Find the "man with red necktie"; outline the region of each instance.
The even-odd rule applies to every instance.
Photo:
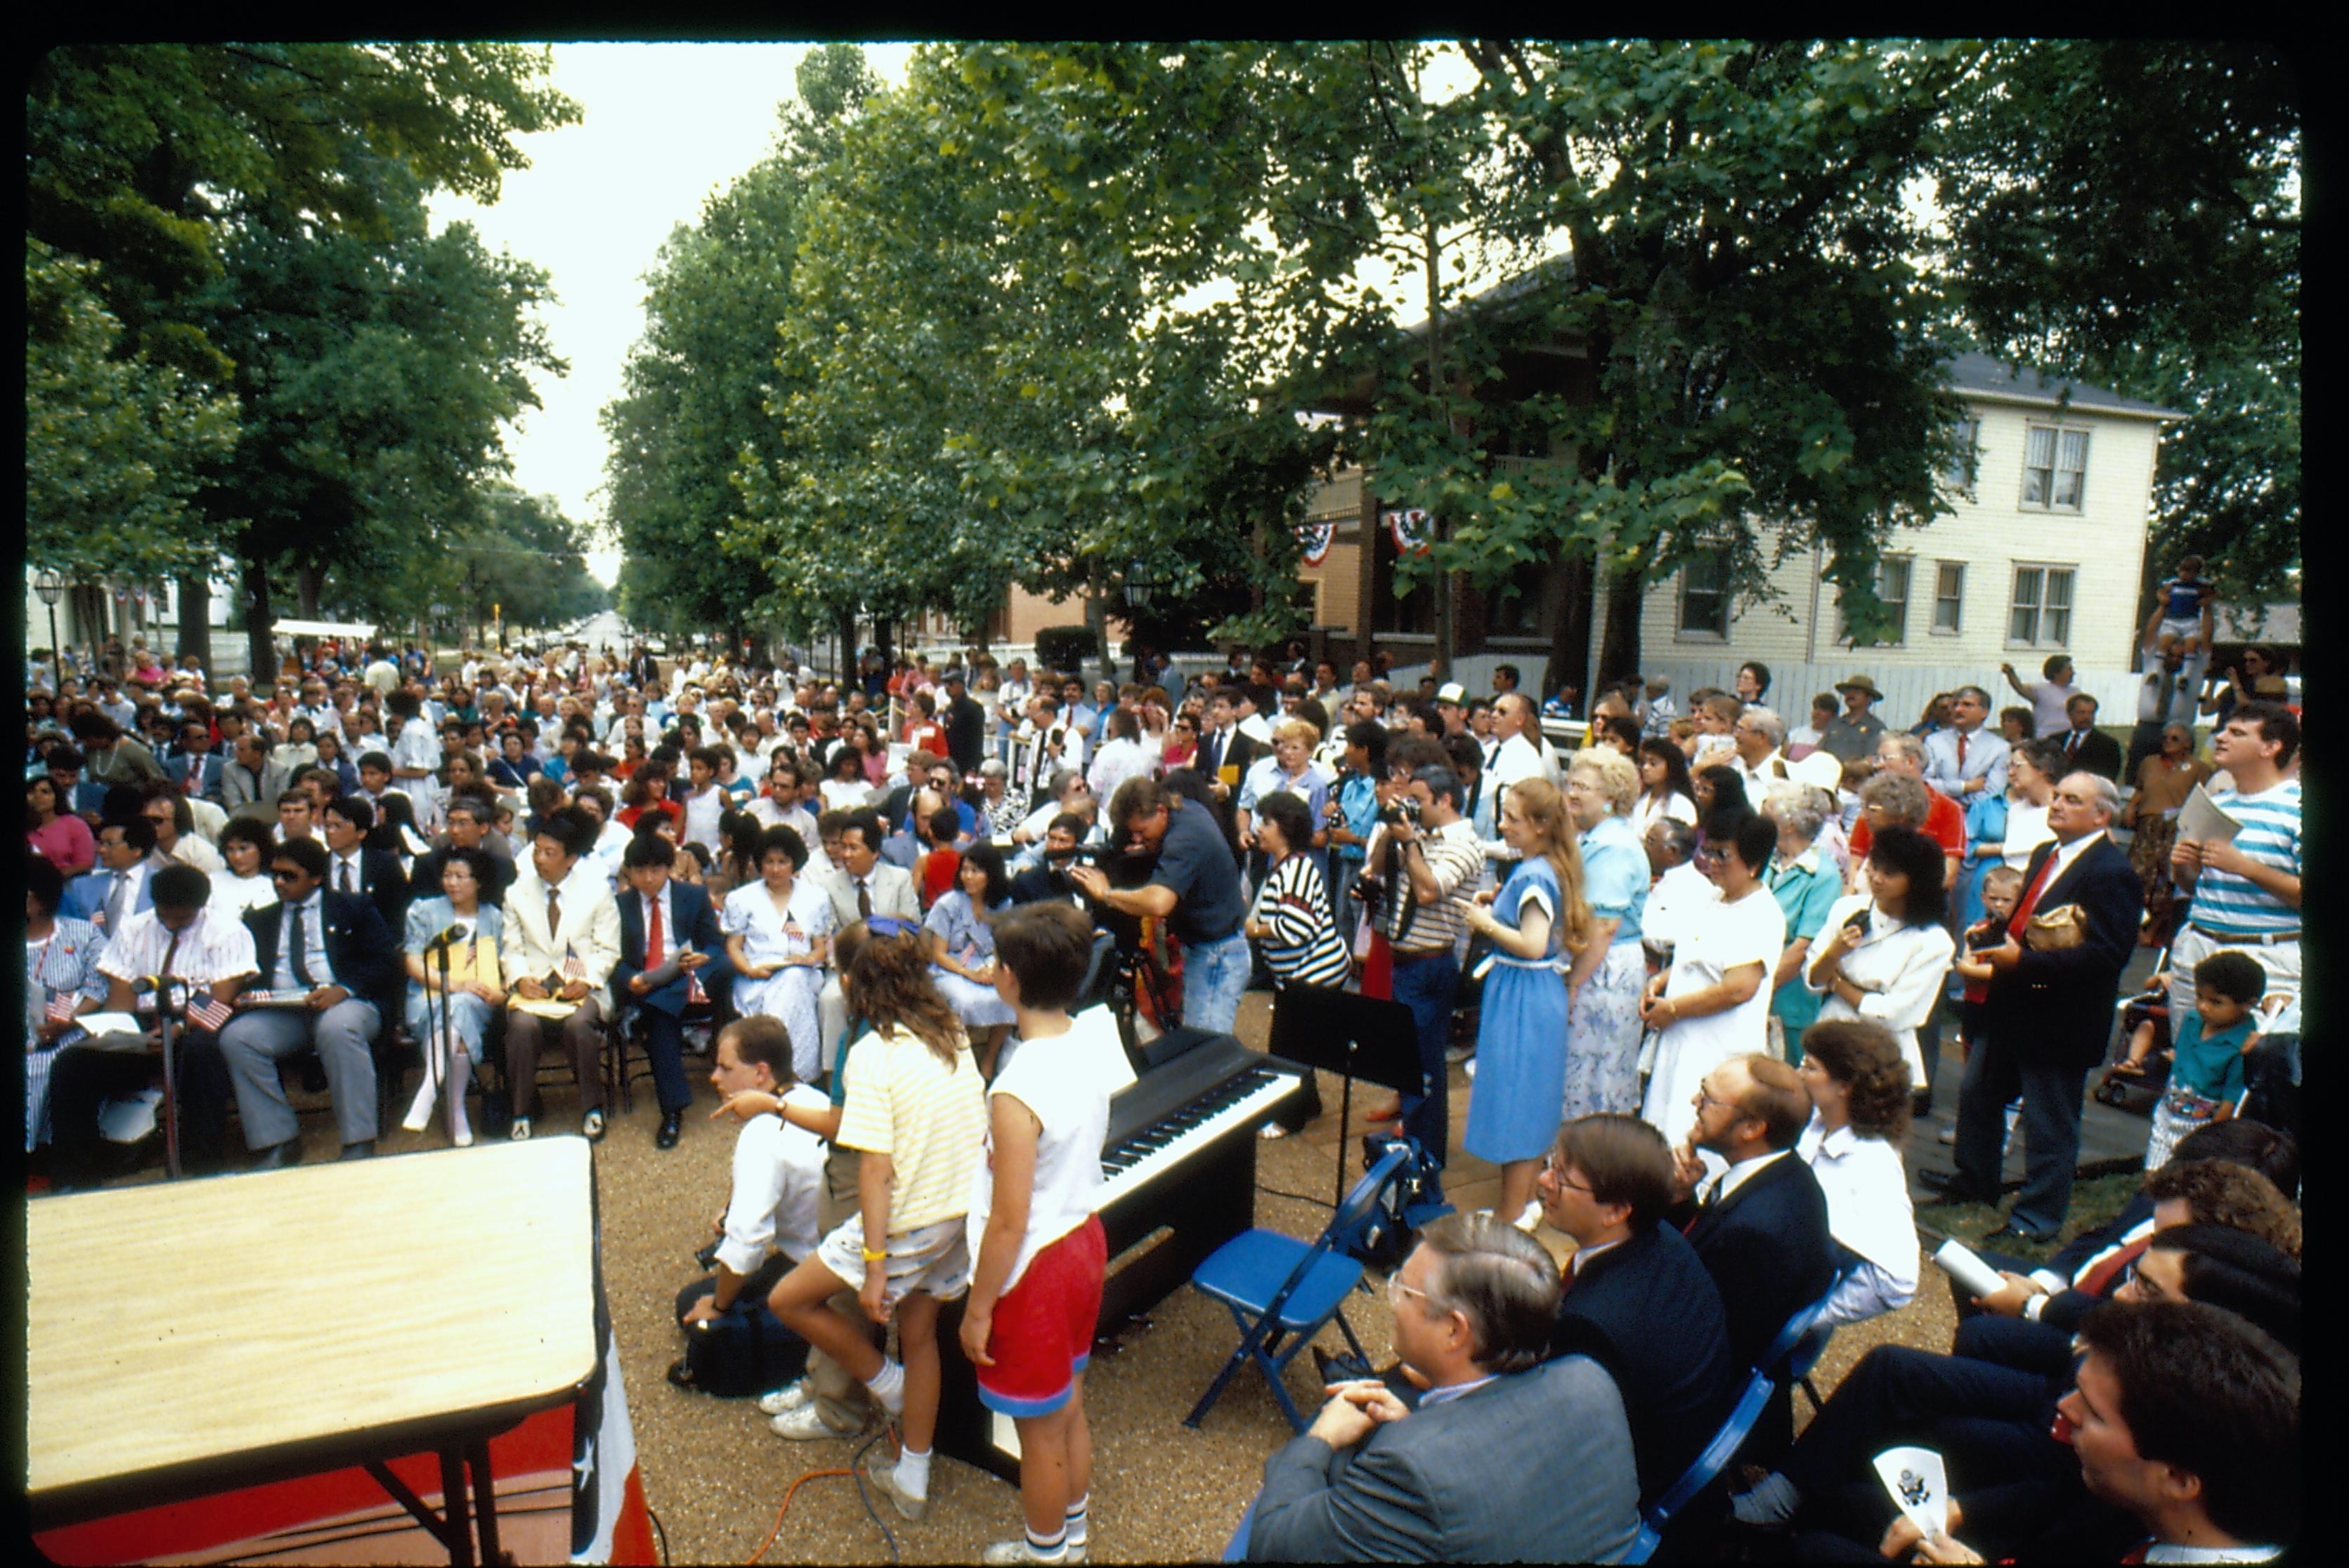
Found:
[[[2048,810],[2053,841],[2035,850],[2025,870],[2025,889],[2002,944],[1978,955],[1992,966],[1983,1042],[1975,1044],[1961,1089],[1953,1176],[1921,1171],[1920,1179],[1951,1201],[1997,1201],[2006,1107],[2020,1092],[2026,1140],[2026,1178],[2017,1202],[1995,1239],[2051,1237],[2063,1224],[2075,1171],[2085,1076],[2105,1052],[2118,980],[2135,944],[2143,906],[2142,884],[2107,831],[2119,805],[2113,782],[2087,772],[2073,772],[2058,782]],[[2031,937],[2034,916],[2060,914],[2059,927]]]

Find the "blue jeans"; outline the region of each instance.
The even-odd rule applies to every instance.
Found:
[[[1422,1082],[1420,1094],[1402,1096],[1405,1133],[1418,1140],[1433,1164],[1441,1167],[1448,1160],[1448,1081],[1445,1057],[1452,1010],[1461,972],[1456,958],[1449,950],[1421,957],[1395,956],[1392,970],[1392,999],[1408,1006],[1414,1019]]]
[[[1252,961],[1250,945],[1244,932],[1237,931],[1224,939],[1190,945],[1185,951],[1184,1023],[1188,1026],[1226,1035],[1234,1031],[1238,1006],[1248,983]]]

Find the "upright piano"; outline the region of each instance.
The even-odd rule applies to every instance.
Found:
[[[1109,1262],[1096,1338],[1107,1338],[1185,1282],[1210,1253],[1253,1224],[1257,1130],[1305,1093],[1309,1068],[1248,1049],[1232,1036],[1176,1029],[1149,1043],[1137,1080],[1112,1099],[1102,1158],[1104,1181],[1096,1206],[1106,1233]],[[936,1449],[1018,1482],[1019,1451],[1014,1423],[978,1402],[973,1369],[960,1346],[961,1300],[944,1307],[937,1328],[943,1371]]]

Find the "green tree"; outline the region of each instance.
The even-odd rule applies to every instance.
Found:
[[[776,362],[777,325],[789,309],[809,180],[837,150],[843,125],[880,85],[854,45],[832,45],[809,52],[797,67],[798,100],[781,108],[777,150],[705,205],[699,222],[673,231],[647,278],[647,328],[625,366],[623,392],[601,414],[611,446],[605,487],[607,512],[626,552],[618,590],[631,622],[677,634],[721,626],[738,639],[761,621],[761,605],[776,595],[777,563],[760,552],[732,547],[729,527],[743,505],[734,477],[738,467],[772,460],[781,437],[768,408],[783,378]]]
[[[506,469],[500,427],[538,401],[528,371],[564,372],[532,312],[549,296],[543,271],[484,249],[468,224],[453,224],[433,236],[411,186],[393,238],[380,242],[305,225],[291,212],[238,224],[202,329],[231,351],[243,417],[235,450],[205,498],[243,563],[254,668],[264,667],[273,613],[273,572],[292,576],[304,615],[317,614],[336,572],[339,602],[391,614],[414,611],[380,599],[406,555],[438,549],[475,506],[473,488]],[[399,180],[399,165],[383,166],[387,182]]]
[[[2166,433],[2157,470],[2147,593],[2188,552],[2205,554],[2224,595],[2254,607],[2285,592],[2301,561],[2301,74],[2273,45],[2061,40],[1998,46],[1976,90],[1959,98],[1938,196],[1953,219],[1951,250],[1965,323],[1990,348],[2166,405],[2189,416]]]
[[[36,566],[58,569],[75,581],[150,581],[183,573],[208,573],[218,551],[193,500],[199,466],[223,455],[234,440],[236,407],[232,397],[212,396],[178,371],[139,356],[116,356],[120,326],[88,284],[94,266],[58,256],[44,242],[27,238],[26,259],[26,514],[27,559]]]

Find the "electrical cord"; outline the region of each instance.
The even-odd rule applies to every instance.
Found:
[[[1336,1205],[1330,1200],[1290,1192],[1258,1183],[1256,1189],[1259,1193],[1307,1203],[1334,1211]]]
[[[893,1533],[874,1509],[861,1471],[860,1461],[870,1449],[891,1432],[886,1425],[854,1451],[848,1467],[819,1469],[805,1472],[791,1484],[768,1536],[746,1560],[747,1563],[757,1564],[779,1537],[783,1520],[800,1488],[812,1480],[831,1477],[847,1477],[854,1482],[863,1507],[887,1541],[893,1565],[900,1561],[899,1547]],[[665,1536],[662,1542],[665,1564],[667,1561]]]
[[[647,1502],[647,1512],[656,1532],[658,1543],[663,1568],[669,1568],[670,1555],[664,1528],[656,1511]]]

